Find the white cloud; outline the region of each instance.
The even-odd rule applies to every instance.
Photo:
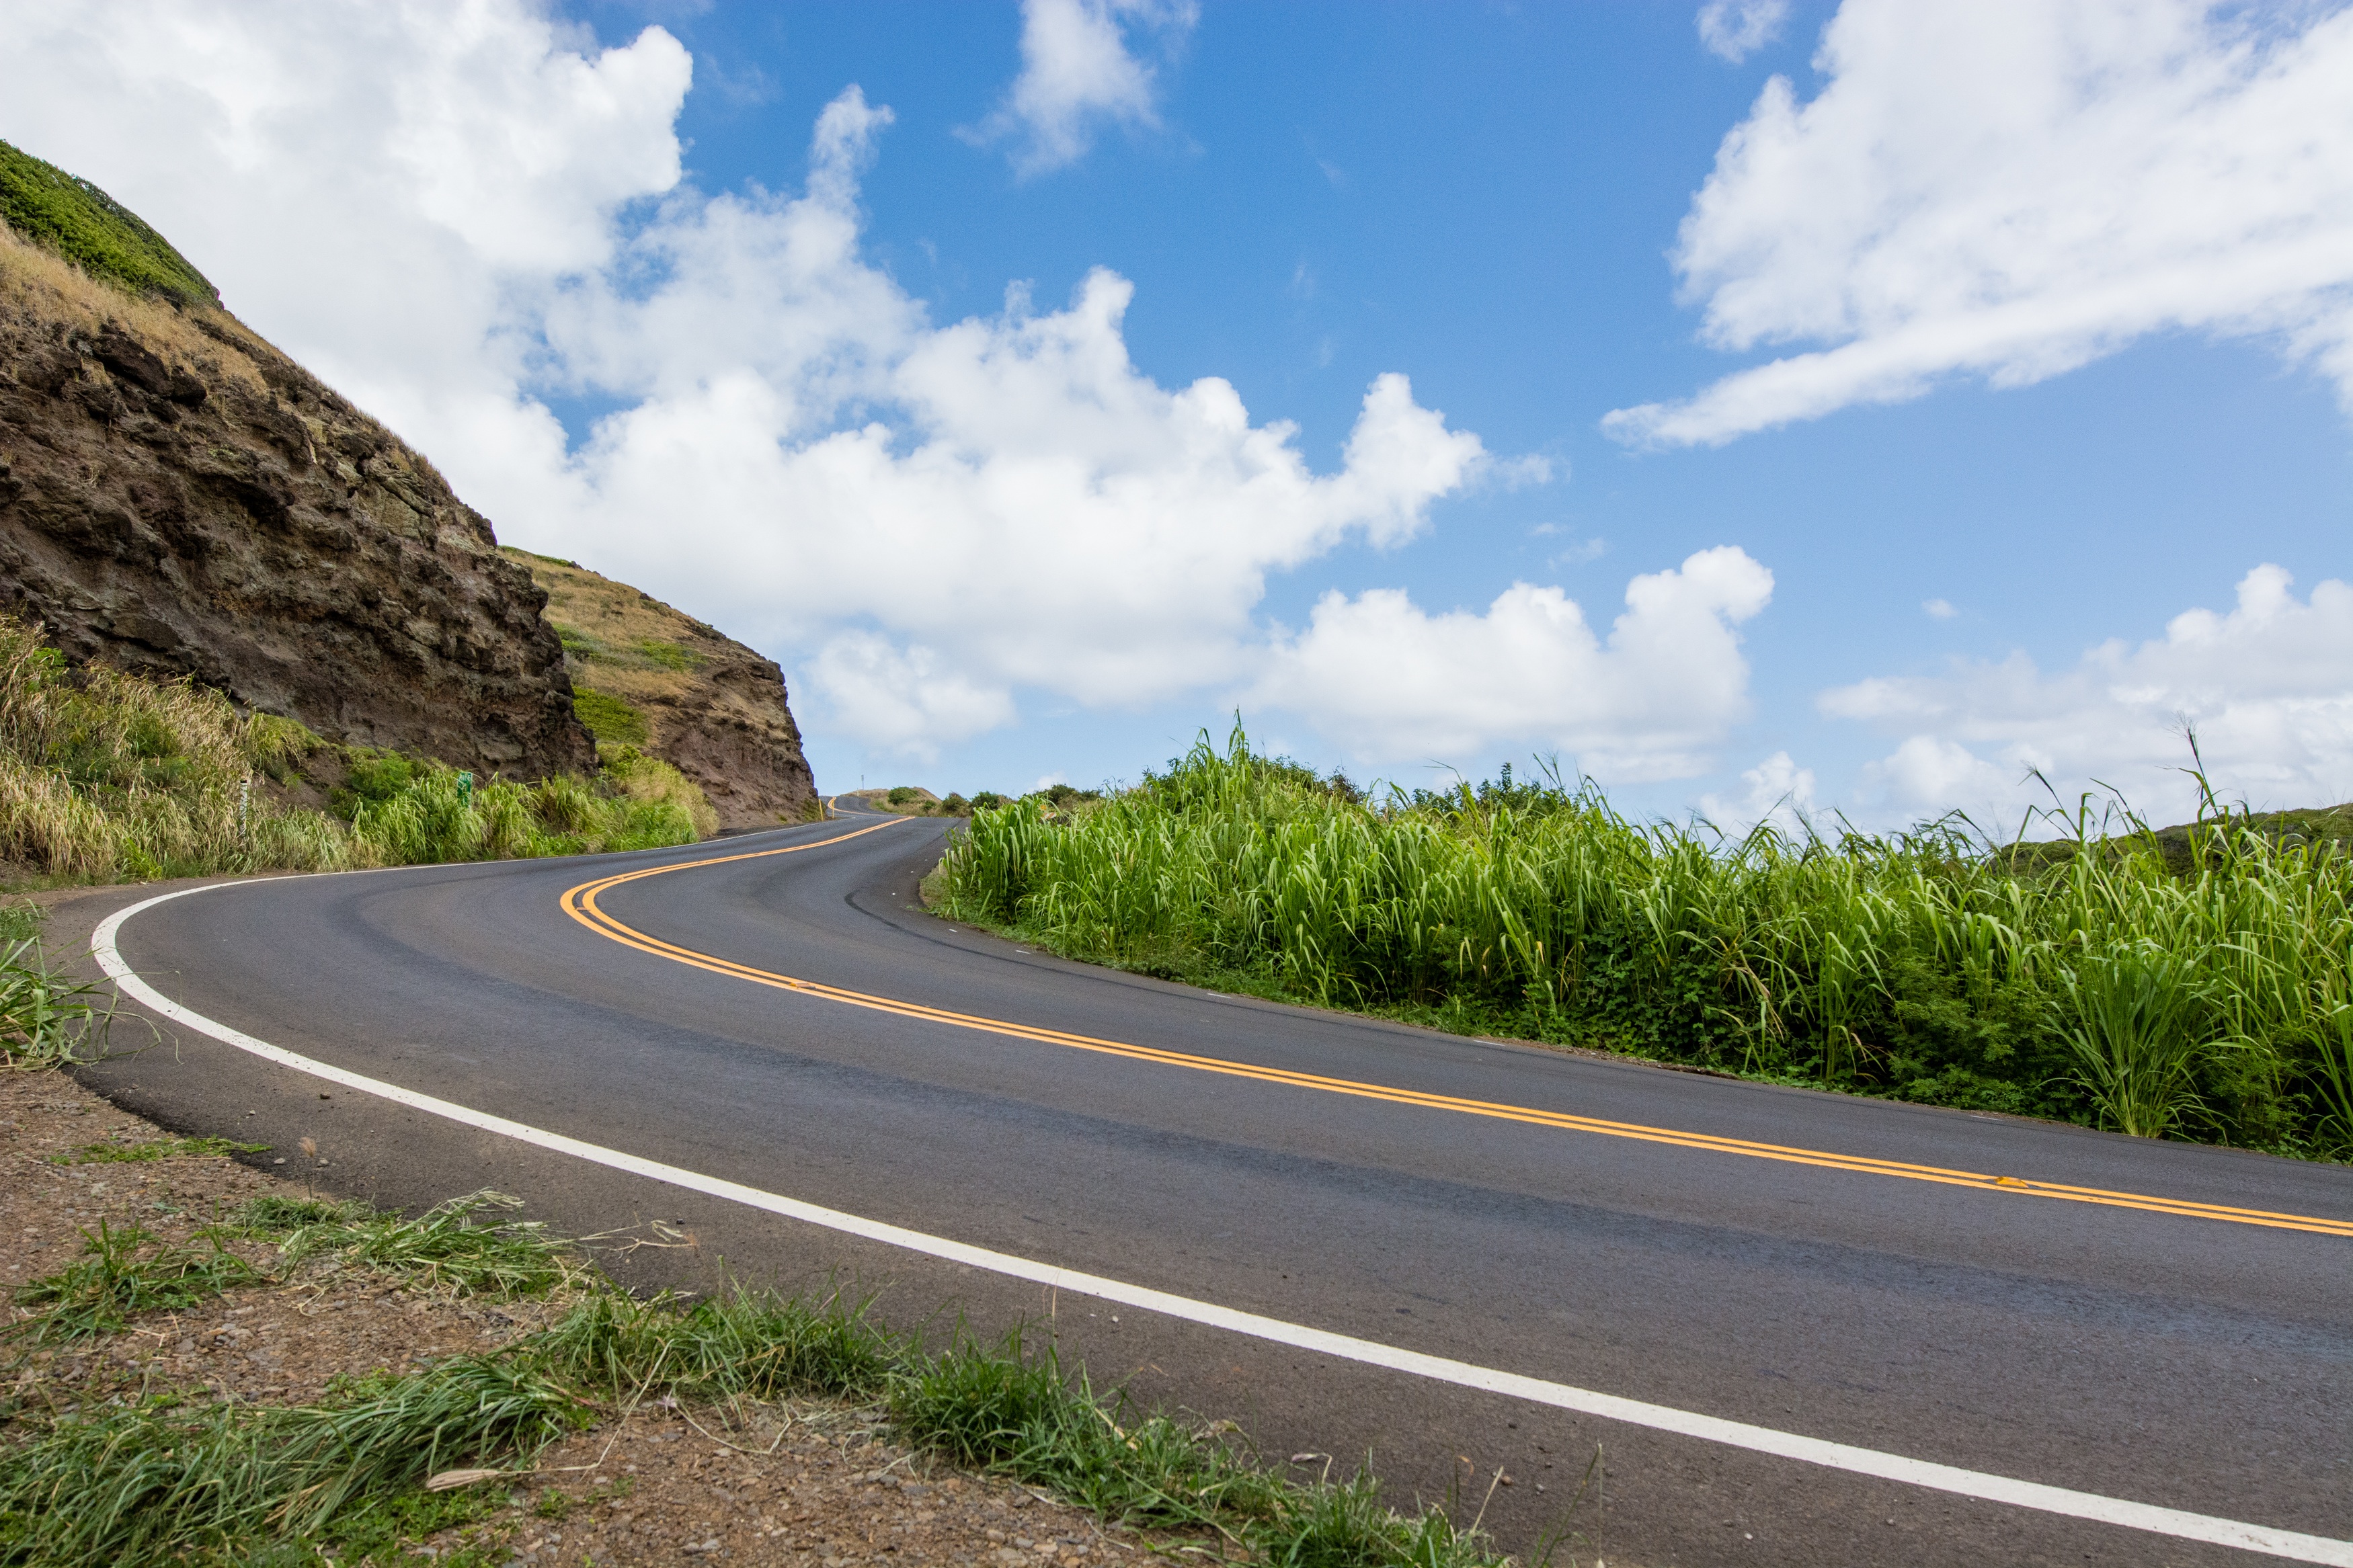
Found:
[[[977,142],[1011,142],[1014,167],[1026,177],[1068,165],[1085,155],[1098,125],[1105,121],[1148,129],[1159,126],[1155,68],[1130,49],[1131,33],[1152,32],[1179,41],[1198,22],[1198,0],[1023,0],[1022,69],[1000,107],[969,137]]]
[[[1166,389],[1131,363],[1122,331],[1133,285],[1099,269],[1058,310],[1036,311],[1017,289],[1001,314],[939,325],[860,251],[859,181],[892,117],[850,88],[817,121],[804,192],[702,195],[680,184],[675,121],[692,68],[660,28],[605,50],[552,25],[526,0],[197,5],[116,0],[24,9],[0,35],[0,134],[93,179],[181,243],[251,323],[420,446],[511,542],[585,561],[687,608],[803,670],[835,731],[911,756],[1011,721],[1025,688],[1091,705],[1132,706],[1245,683],[1267,654],[1258,612],[1269,579],[1351,542],[1390,547],[1426,529],[1430,503],[1483,479],[1531,479],[1418,403],[1402,374],[1372,382],[1336,472],[1311,471],[1290,424],[1256,422],[1222,378]],[[543,400],[560,393],[617,405],[576,450]]]
[[[1735,838],[1762,823],[1769,822],[1781,832],[1800,837],[1807,834],[1815,808],[1816,778],[1812,770],[1799,767],[1786,750],[1778,752],[1739,775],[1745,787],[1736,798],[1703,794],[1699,805],[1699,815]]]
[[[1923,6],[1902,0],[1848,0],[1825,32],[1816,64],[1830,80],[1810,102],[1777,76],[1723,145],[1683,223],[1673,258],[1687,297],[1704,302],[1704,341],[1730,352],[1788,344],[1825,345],[1730,374],[1688,401],[1617,410],[1603,422],[1610,435],[1640,445],[1713,444],[1856,404],[1904,401],[1958,374],[2009,387],[2044,380],[2167,330],[2262,339],[2332,376],[2353,409],[2353,12],[2333,5],[2260,9],[2191,0],[1989,0],[1966,6]]]
[[[1956,618],[1960,612],[1948,601],[1939,597],[1923,601],[1920,607],[1931,619],[1947,620]]]
[[[1778,37],[1788,16],[1788,0],[1707,0],[1697,14],[1696,26],[1704,46],[1720,58],[1736,64]]]
[[[1515,583],[1482,613],[1426,614],[1402,590],[1373,589],[1353,599],[1332,592],[1314,607],[1308,628],[1282,641],[1246,702],[1293,710],[1361,762],[1467,761],[1497,746],[1535,745],[1574,752],[1583,771],[1610,783],[1687,777],[1706,770],[1709,750],[1747,710],[1747,666],[1735,628],[1765,608],[1773,586],[1772,574],[1735,546],[1695,552],[1676,569],[1634,577],[1605,642],[1559,588]]]
[[[1011,722],[1016,714],[1010,692],[975,682],[960,672],[944,668],[935,651],[920,646],[902,650],[874,634],[852,631],[837,634],[824,645],[808,668],[816,690],[830,704],[834,724],[871,747],[926,763],[936,761],[940,747]]]
[[[1996,817],[2052,798],[2025,775],[2039,768],[2066,797],[2100,781],[2121,789],[2143,812],[2177,821],[2195,806],[2194,784],[2179,771],[2191,762],[2181,731],[2194,725],[2213,782],[2224,792],[2269,806],[2330,805],[2353,795],[2353,586],[2330,579],[2298,601],[2284,570],[2263,564],[2242,578],[2229,613],[2193,608],[2173,618],[2162,637],[2132,645],[2118,638],[2088,650],[2073,668],[2048,676],[2021,653],[1998,661],[1959,660],[1937,677],[1873,679],[1823,694],[1822,711],[1904,736],[1902,743],[1869,771],[1887,806],[1918,815],[1959,806]]]

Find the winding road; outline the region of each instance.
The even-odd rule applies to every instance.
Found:
[[[577,1235],[662,1221],[609,1266],[628,1284],[851,1286],[901,1325],[1046,1326],[1102,1381],[1244,1426],[1274,1455],[1371,1456],[1398,1502],[1459,1490],[1514,1549],[1565,1521],[1578,1563],[1908,1564],[2353,1563],[2353,1169],[1684,1074],[1225,996],[1067,963],[922,913],[915,887],[940,850],[938,822],[844,815],[833,821],[670,851],[96,892],[59,910],[52,936],[83,938],[160,1028],[158,1043],[85,1073],[103,1093],[176,1131],[269,1142],[330,1190],[415,1206],[486,1184],[522,1194],[553,1226]]]

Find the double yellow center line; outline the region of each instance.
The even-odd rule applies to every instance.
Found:
[[[652,877],[828,847],[899,825],[908,818],[894,818],[827,839],[639,869],[592,880],[565,890],[560,901],[565,913],[599,934],[638,951],[725,976],[837,1003],[928,1022],[1166,1066],[1323,1092],[1697,1150],[1937,1184],[2353,1238],[2353,1221],[2221,1205],[1778,1145],[1432,1093],[1146,1047],[947,1010],[792,977],[676,945],[628,926],[599,908],[598,898],[611,889]]]

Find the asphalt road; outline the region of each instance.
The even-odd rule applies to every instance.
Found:
[[[596,898],[633,946],[560,907],[565,890],[614,873],[841,837],[860,818],[669,852],[239,882],[156,905],[121,926],[121,958],[165,996],[248,1036],[356,1073],[593,1144],[918,1232],[1378,1344],[1903,1458],[2341,1541],[2353,1537],[2353,1170],[1662,1071],[1227,997],[1065,963],[920,913],[914,884],[938,856],[939,825],[909,820],[834,844],[621,881]],[[1139,1396],[1240,1421],[1271,1454],[1371,1455],[1399,1502],[1461,1490],[1514,1549],[1566,1519],[1578,1563],[2207,1563],[2256,1560],[2231,1548],[1877,1478],[1472,1388],[1098,1300],[831,1230],[509,1138],[260,1059],[184,1026],[87,1075],[95,1088],[176,1130],[269,1142],[326,1190],[409,1206],[492,1184],[574,1235],[662,1219],[694,1243],[613,1255],[612,1272],[631,1284],[851,1284],[902,1325],[1045,1323],[1100,1379],[1125,1377]],[[2324,1230],[2285,1228],[1844,1167],[1871,1159],[2319,1219]],[[52,935],[69,940],[158,889],[106,889],[60,910]],[[913,1006],[861,1006],[725,973],[732,963]],[[1757,1157],[1711,1139],[1821,1152],[1830,1163]],[[1010,1035],[920,1015],[928,1006],[1028,1026]],[[1587,1129],[1578,1117],[1673,1131],[1671,1142]],[[1041,1037],[1055,1030],[1137,1047],[1124,1055]],[[1440,1096],[1520,1110],[1535,1121],[1433,1104]]]

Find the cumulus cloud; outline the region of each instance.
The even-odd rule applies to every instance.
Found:
[[[1197,0],[1023,0],[1022,69],[999,107],[968,137],[977,142],[1009,142],[1014,167],[1026,177],[1068,165],[1084,156],[1098,127],[1105,122],[1155,129],[1158,123],[1155,68],[1130,47],[1135,36],[1156,34],[1165,41],[1181,40],[1198,21]]]
[[[1710,766],[1710,750],[1747,710],[1747,667],[1736,627],[1765,608],[1774,585],[1771,573],[1735,546],[1695,552],[1675,569],[1634,577],[1606,639],[1597,636],[1579,606],[1556,587],[1514,584],[1481,613],[1427,614],[1398,589],[1324,596],[1304,630],[1281,640],[1248,701],[1294,711],[1360,762],[1466,761],[1494,747],[1531,745],[1573,752],[1583,771],[1609,783],[1691,777]]]
[[[830,704],[837,725],[874,749],[925,763],[936,761],[941,745],[960,741],[1013,721],[1015,706],[1008,690],[976,683],[957,670],[944,668],[934,650],[920,646],[902,649],[871,632],[848,631],[829,638],[811,664],[809,673],[818,693]]]
[[[1999,816],[2052,798],[2026,775],[2038,769],[2065,795],[2103,782],[2124,791],[2137,809],[2176,819],[2194,806],[2194,786],[2179,770],[2190,762],[2182,731],[2193,727],[2217,786],[2262,805],[2309,805],[2353,797],[2353,585],[2325,580],[2299,601],[2284,569],[2263,564],[2245,574],[2229,612],[2191,609],[2173,618],[2161,637],[2133,645],[2118,638],[2092,648],[2070,669],[2048,675],[2021,653],[1998,661],[1959,660],[1937,677],[1873,679],[1823,694],[1821,710],[1903,736],[1900,745],[1868,770],[1888,807],[1919,814],[1957,805]]]
[[[1697,13],[1696,26],[1704,47],[1736,65],[1778,37],[1789,13],[1788,0],[1709,0]]]
[[[1289,423],[1255,421],[1230,384],[1215,376],[1166,388],[1132,363],[1122,330],[1134,286],[1108,270],[1091,273],[1059,309],[1039,310],[1016,288],[1000,312],[941,325],[861,253],[860,185],[892,117],[850,87],[818,118],[802,189],[703,195],[681,184],[674,122],[692,75],[688,55],[659,27],[607,49],[555,26],[525,0],[426,0],[398,7],[301,0],[204,7],[153,0],[26,6],[0,38],[0,134],[99,182],[178,241],[251,322],[418,444],[512,542],[589,562],[802,667],[831,731],[913,757],[1012,721],[1024,688],[1091,705],[1131,706],[1245,683],[1264,656],[1266,580],[1350,542],[1393,547],[1426,529],[1431,503],[1488,476],[1525,479],[1388,374],[1371,382],[1336,472],[1311,470]],[[576,446],[547,405],[564,395],[611,407]]]
[[[2324,5],[2266,10],[2192,0],[1988,0],[1968,6],[1921,6],[1904,0],[1848,0],[1825,31],[1816,64],[1829,80],[1810,102],[1782,76],[1768,80],[1746,120],[1729,133],[1682,227],[1673,258],[1686,298],[1704,304],[1703,340],[1725,351],[1821,344],[1727,376],[1687,401],[1620,409],[1603,422],[1617,438],[1641,445],[1713,444],[1853,405],[1907,400],[1956,375],[2009,387],[2040,382],[2166,330],[2261,339],[2330,376],[2353,409],[2353,10]]]
[[[1816,806],[1814,772],[1798,765],[1787,751],[1779,751],[1740,774],[1743,790],[1738,795],[1702,795],[1698,815],[1729,835],[1737,837],[1766,822],[1792,836],[1805,836]]]

